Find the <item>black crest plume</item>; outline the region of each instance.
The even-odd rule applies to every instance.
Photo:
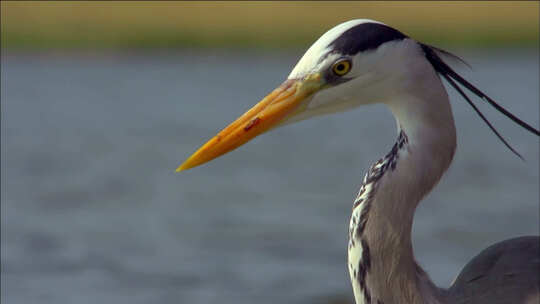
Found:
[[[488,96],[473,85],[458,74],[440,58],[437,52],[465,63],[462,59],[448,52],[435,47],[420,43],[420,45],[424,52],[427,59],[438,73],[448,81],[451,86],[455,88],[458,92],[471,106],[478,115],[504,144],[508,148],[515,154],[522,159],[521,155],[506,141],[487,119],[460,87],[458,83],[488,103],[501,113],[522,127],[535,135],[540,136],[540,132],[505,109]]]

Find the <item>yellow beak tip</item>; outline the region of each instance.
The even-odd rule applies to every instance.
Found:
[[[176,173],[186,170],[191,168],[193,166],[189,166],[186,161],[175,170]]]

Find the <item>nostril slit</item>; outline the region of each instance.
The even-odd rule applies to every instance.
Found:
[[[260,119],[261,118],[257,117],[253,119],[245,126],[247,127],[244,127],[244,131],[247,131],[253,127],[257,124],[259,123]]]

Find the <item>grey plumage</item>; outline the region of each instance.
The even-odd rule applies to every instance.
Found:
[[[399,160],[399,152],[407,147],[407,135],[401,130],[397,141],[389,153],[374,164],[368,171],[353,206],[353,212],[349,229],[349,252],[360,250],[361,254],[357,262],[349,257],[349,269],[353,286],[357,286],[362,297],[359,303],[437,303],[460,304],[540,304],[540,236],[524,236],[506,240],[495,244],[485,249],[476,256],[465,266],[449,288],[439,288],[432,283],[427,274],[413,259],[412,251],[406,249],[402,252],[385,253],[388,249],[371,251],[367,238],[377,234],[379,229],[364,233],[370,213],[370,208],[377,193],[379,181],[387,174],[391,174]],[[401,302],[384,295],[385,288],[391,288],[392,267],[380,266],[382,264],[393,264],[405,256],[409,256],[405,259],[410,261],[412,276],[417,278],[419,283],[406,279],[394,286],[402,288],[406,292],[399,296]],[[376,242],[370,241],[376,249],[386,242],[384,237]],[[380,270],[371,270],[372,262]],[[410,297],[405,299],[403,295],[408,293]],[[418,293],[410,291],[419,289]],[[407,271],[402,271],[398,276]],[[399,245],[396,247],[408,247]]]
[[[450,288],[444,292],[444,297],[448,303],[462,304],[483,303],[499,304],[508,303],[539,303],[540,299],[540,236],[524,236],[499,242],[485,249],[470,261],[463,269]]]

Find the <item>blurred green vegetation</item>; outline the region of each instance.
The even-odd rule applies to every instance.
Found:
[[[350,19],[365,18],[380,20],[403,31],[414,38],[436,45],[455,45],[469,47],[511,46],[516,47],[538,47],[539,27],[539,2],[490,2],[486,1],[416,2],[179,2],[146,2],[130,1],[114,2],[50,1],[28,2],[10,1],[1,3],[1,41],[3,50],[49,50],[54,49],[85,50],[132,49],[176,49],[222,47],[231,48],[289,48],[306,47],[320,35],[336,24]]]

